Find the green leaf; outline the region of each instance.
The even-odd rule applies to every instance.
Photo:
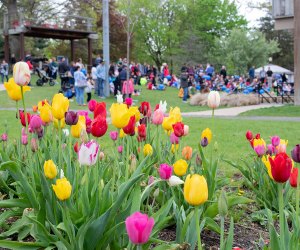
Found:
[[[205,222],[206,222],[205,226],[209,229],[215,232],[220,234],[220,227],[213,219],[209,217],[205,217]]]
[[[228,234],[228,236],[226,240],[225,247],[226,250],[232,250],[233,241],[234,231],[234,224],[233,219],[231,216],[230,228]]]
[[[46,245],[41,243],[31,242],[18,242],[6,240],[0,240],[0,247],[16,250],[25,250],[40,249],[44,247],[46,247]]]
[[[280,244],[278,234],[277,234],[273,225],[271,225],[269,226],[270,242],[270,249],[281,249],[280,246]]]
[[[165,243],[167,244],[162,244],[152,249],[155,250],[173,250],[180,249],[184,249],[186,248],[181,248],[181,245],[179,244],[169,244]]]
[[[137,185],[133,191],[132,194],[131,204],[132,202],[130,213],[131,214],[137,211],[140,211],[141,195],[141,189],[139,185]]]
[[[1,200],[0,203],[0,207],[3,208],[27,208],[31,206],[30,202],[26,199],[9,199],[7,200]]]
[[[248,198],[241,196],[231,196],[229,197],[228,198],[228,209],[229,209],[234,206],[240,204],[246,204],[254,202],[254,201]],[[211,205],[210,205],[206,210],[204,214],[205,218],[206,217],[214,218],[218,213],[218,205],[219,204],[215,203]]]

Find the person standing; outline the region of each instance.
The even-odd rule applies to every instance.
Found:
[[[97,81],[97,92],[98,96],[102,99],[105,99],[104,92],[105,76],[106,71],[105,68],[104,61],[102,60],[100,60],[100,64],[98,65],[96,69]]]
[[[262,85],[265,81],[266,73],[264,68],[263,66],[259,74],[260,78],[260,81]]]
[[[255,77],[255,69],[254,68],[256,67],[252,66],[249,70],[248,75],[249,73],[250,83],[252,83]]]
[[[4,83],[4,78],[6,78],[7,83],[8,81],[8,74],[9,68],[8,63],[4,60],[3,60],[0,67],[1,81],[1,83]]]
[[[96,96],[98,93],[97,74],[96,75],[97,68],[96,70],[97,65],[95,64],[92,66],[91,73],[92,80],[94,84],[94,92]]]
[[[187,102],[188,94],[188,84],[189,76],[187,70],[187,69],[184,65],[181,70],[180,81],[181,88],[183,89],[183,102],[185,103]]]
[[[52,61],[50,64],[50,77],[54,79],[58,78],[57,77],[58,64],[57,64],[55,56],[54,58],[53,56]]]
[[[74,73],[75,87],[76,97],[76,101],[79,106],[83,106],[87,104],[84,104],[84,90],[87,86],[87,79],[86,77],[81,70],[80,66],[78,66],[77,65],[76,70]]]
[[[223,65],[220,71],[220,75],[222,76],[222,80],[224,81],[226,79],[227,75],[226,67]]]
[[[13,68],[16,63],[16,61],[15,54],[12,54],[11,56],[10,63],[11,69],[11,73],[13,73]]]
[[[273,72],[269,66],[268,69],[266,73],[267,77],[267,82],[268,86],[266,86],[271,88],[272,87],[273,73]]]

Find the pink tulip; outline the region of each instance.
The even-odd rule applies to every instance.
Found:
[[[8,137],[9,136],[5,133],[4,132],[1,136],[1,141],[4,141],[2,142],[7,141]]]
[[[125,99],[125,103],[127,106],[131,106],[133,102],[132,98],[127,98]]]
[[[149,176],[148,183],[148,185],[151,185],[154,181],[154,179],[155,181],[154,176]]]
[[[159,168],[159,174],[161,178],[161,179],[166,180],[168,180],[172,175],[173,168],[167,164],[165,163],[163,164],[161,164]]]
[[[265,153],[266,148],[265,147],[264,145],[256,145],[258,146],[254,147],[254,149],[256,153],[259,157],[263,156]]]
[[[160,109],[155,110],[153,114],[152,123],[156,125],[161,125],[163,123],[164,115],[163,111],[159,108]]]
[[[267,147],[267,154],[271,155],[275,152],[275,148],[272,144],[268,144]]]
[[[287,144],[286,143],[282,143],[280,144],[279,144],[277,148],[279,154],[280,153],[286,153],[286,148]]]
[[[118,147],[118,152],[121,153],[122,153],[123,149],[123,146],[121,145],[119,146]]]
[[[42,126],[42,121],[39,115],[33,115],[30,120],[29,126],[32,131],[33,132],[37,132]]]
[[[188,125],[184,125],[184,136],[188,135],[189,131],[189,126]]]
[[[32,138],[31,141],[31,148],[32,152],[36,152],[38,149],[38,139],[36,138]]]
[[[94,111],[97,104],[97,101],[93,99],[89,101],[88,106],[89,109],[92,113]]]
[[[110,138],[114,141],[118,139],[118,132],[116,131],[111,131],[110,134]]]
[[[274,147],[277,147],[280,143],[280,137],[278,136],[275,136],[271,137],[271,142]]]
[[[23,127],[22,129],[21,142],[22,145],[27,145],[28,143],[28,136],[27,136],[25,128]]]
[[[174,133],[173,131],[170,136],[170,140],[171,144],[178,144],[179,142],[179,137],[177,137]]]
[[[134,244],[138,244],[138,245],[146,243],[148,241],[152,231],[154,224],[154,220],[151,216],[149,219],[148,215],[140,213],[141,212],[136,212],[130,216],[126,218],[125,222],[126,228],[130,241]]]

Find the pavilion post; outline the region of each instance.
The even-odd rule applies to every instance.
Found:
[[[7,33],[4,37],[4,57],[6,62],[10,61],[9,60],[9,37]]]
[[[106,72],[105,80],[104,95],[109,97],[110,93],[108,73],[110,62],[109,40],[109,1],[107,0],[103,0],[102,3],[102,7],[103,11],[102,15],[103,27],[103,56],[105,64]]]
[[[70,40],[71,50],[71,61],[75,61],[75,44],[73,39]]]
[[[300,68],[299,70],[300,64],[300,1],[298,0],[294,0],[294,74],[295,72],[294,79],[294,104],[296,105],[300,105]]]
[[[91,67],[92,67],[92,39],[90,38],[88,38],[88,66]]]
[[[19,34],[20,38],[20,59],[23,60],[24,60],[25,56],[25,43],[24,38],[24,34],[23,32]]]

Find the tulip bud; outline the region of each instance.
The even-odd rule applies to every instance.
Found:
[[[35,105],[33,107],[32,105],[32,110],[35,114],[38,110],[38,106],[36,105]]]
[[[136,168],[137,162],[136,157],[133,153],[130,158],[131,159],[130,168],[131,172],[134,172]]]
[[[249,129],[246,133],[246,137],[248,141],[252,140],[253,139],[253,135],[251,131]]]
[[[184,125],[184,136],[187,136],[189,132],[189,126],[188,125]]]
[[[174,175],[172,175],[168,180],[170,186],[177,186],[185,183],[184,182],[183,180],[182,180],[178,177]]]
[[[32,138],[31,141],[31,148],[32,152],[36,152],[38,149],[38,142],[36,138]]]
[[[202,164],[202,160],[200,155],[198,153],[196,156],[196,164],[199,168]]]
[[[148,185],[151,185],[154,181],[154,176],[149,176],[148,183]]]
[[[168,180],[171,177],[173,169],[172,166],[167,165],[169,164],[163,163],[165,164],[161,164],[159,168],[159,172],[160,178],[164,180]]]
[[[132,98],[126,98],[125,101],[125,103],[128,107],[132,105],[133,102]]]
[[[16,84],[20,86],[24,86],[28,84],[30,81],[31,76],[30,74],[30,70],[28,64],[25,62],[18,62],[14,65],[13,72],[13,77]]]
[[[102,150],[99,154],[99,159],[102,161],[105,157],[104,151],[103,153]]]
[[[114,141],[116,141],[118,138],[118,131],[111,131],[110,134],[110,138]]]
[[[38,138],[39,139],[41,139],[44,135],[44,131],[43,127],[41,127],[35,132],[37,132]]]
[[[258,134],[260,133],[256,134],[255,139],[260,139],[260,134]]]
[[[123,149],[123,146],[121,145],[119,146],[118,147],[118,152],[121,153],[122,153]]]
[[[1,141],[3,141],[3,142],[7,141],[8,137],[9,136],[5,133],[4,132],[1,136]]]
[[[23,145],[27,145],[28,143],[28,137],[25,133],[25,135],[22,135],[21,138],[21,144]]]
[[[218,206],[219,214],[221,217],[225,217],[227,215],[228,211],[228,203],[225,191],[223,189],[219,197],[218,202]]]
[[[69,111],[65,113],[65,123],[68,125],[76,125],[78,121],[79,117],[79,116],[76,112],[72,111]]]
[[[160,191],[158,187],[154,192],[153,195],[155,198],[159,196],[159,193]]]
[[[290,181],[290,185],[295,188],[297,187],[298,170],[298,168],[295,168],[295,166],[292,170],[289,180]]]
[[[201,145],[202,147],[206,147],[208,144],[208,140],[205,136],[201,141]]]
[[[293,149],[291,152],[291,155],[294,162],[300,163],[300,146],[298,143]]]
[[[79,146],[77,141],[74,146],[74,150],[77,154],[79,150]]]
[[[274,147],[277,147],[280,143],[280,137],[278,136],[275,136],[271,137],[271,142]]]
[[[93,99],[89,101],[88,106],[89,109],[92,113],[95,109],[97,104],[97,101]]]

